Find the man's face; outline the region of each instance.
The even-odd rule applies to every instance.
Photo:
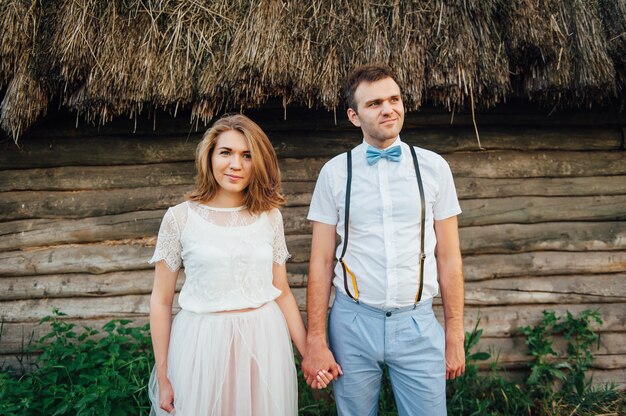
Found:
[[[397,138],[403,125],[404,117],[404,109],[398,84],[391,78],[386,78],[370,83],[363,82],[358,85],[354,95],[357,106],[357,112],[353,108],[348,109],[348,117],[354,125],[361,128],[366,142],[371,145],[380,148],[388,147]]]

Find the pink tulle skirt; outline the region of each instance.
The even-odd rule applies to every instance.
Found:
[[[174,412],[177,416],[240,415],[297,415],[297,378],[292,347],[285,320],[277,304],[272,301],[257,309],[247,312],[199,314],[182,310],[176,316],[172,325],[168,357],[168,376],[174,391]],[[149,392],[152,403],[151,415],[169,415],[159,407],[157,373],[153,370],[149,385]]]

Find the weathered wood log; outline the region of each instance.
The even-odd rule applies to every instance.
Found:
[[[97,190],[75,191],[58,191],[22,192],[5,192],[0,195],[0,211],[2,220],[30,218],[81,217],[111,214],[146,209],[161,209],[183,200],[184,194],[190,190],[193,185],[166,185],[168,186],[112,189],[105,192]],[[325,161],[320,159],[307,159],[305,163],[296,159],[286,159],[281,162],[285,181],[312,181]],[[295,198],[294,205],[308,204],[311,186],[299,185],[285,186]],[[612,153],[601,152],[609,161],[600,160],[594,161],[607,167],[606,173],[624,173],[616,167],[619,163],[614,160],[616,155],[624,159],[620,152]],[[483,174],[479,171],[482,167],[460,166],[468,164],[466,160],[452,161],[463,169],[468,169],[469,176],[479,176]],[[499,165],[503,169],[510,168],[506,164],[515,165],[510,159],[493,164],[486,162],[481,164],[490,166]],[[516,174],[528,173],[532,177],[533,171],[520,171]],[[603,197],[610,201],[620,195]],[[468,202],[470,209],[478,202]],[[587,155],[586,159],[594,159],[593,155]],[[611,171],[612,162],[617,171]],[[480,180],[473,178],[472,181],[478,184]],[[626,169],[626,162],[622,161],[621,165]],[[520,159],[529,158],[526,153]],[[587,172],[591,175],[602,172]],[[500,206],[508,203],[500,201]],[[308,195],[300,195],[303,191]],[[580,202],[575,199],[572,203]],[[463,190],[459,192],[463,197]],[[579,200],[584,204],[586,200]],[[519,200],[510,200],[517,203]]]
[[[0,194],[0,220],[13,220],[43,218],[81,218],[129,213],[146,210],[162,210],[184,201],[186,193],[193,188],[188,185],[174,185],[169,186],[146,188],[126,188],[106,190],[80,191],[48,191],[26,192],[8,192]],[[294,206],[305,206],[297,196],[293,200]],[[287,187],[298,195],[298,188],[307,188],[302,186]],[[288,199],[291,194],[287,193]],[[303,210],[296,210],[298,213]]]
[[[28,247],[78,243],[88,243],[108,240],[131,239],[156,236],[165,210],[156,210],[154,211],[138,211],[116,215],[108,215],[75,220],[67,219],[36,219],[20,220],[0,223],[0,250],[23,249]]]
[[[626,211],[624,207],[626,203],[626,195],[615,195],[611,196],[561,197],[520,197],[475,199],[459,201],[463,212],[459,218],[459,225],[468,226],[511,223],[537,223],[553,221],[616,221],[626,219]]]
[[[463,263],[465,281],[479,281],[503,277],[538,276],[613,273],[618,273],[626,271],[626,251],[594,251],[584,252],[538,251],[538,252],[506,254],[490,254],[463,256]],[[310,236],[293,236],[288,242],[293,262],[307,262],[310,248]]]
[[[490,150],[577,150],[618,150],[621,145],[621,133],[616,129],[538,129],[520,128],[513,130],[502,127],[483,127],[480,132],[482,148]],[[355,129],[342,131],[287,131],[271,132],[270,137],[280,157],[301,157],[305,155],[312,157],[331,157],[346,151],[359,144],[362,141],[360,131]],[[402,138],[406,143],[431,150],[441,154],[462,151],[474,151],[479,150],[473,127],[449,126],[405,128],[402,133]]]
[[[494,178],[563,177],[622,175],[626,174],[626,158],[623,151],[572,152],[564,151],[544,151],[528,152],[506,151],[486,151],[484,152],[469,152],[448,154],[444,157],[449,163],[455,177]]]
[[[37,322],[25,322],[21,323],[6,323],[3,327],[3,334],[2,343],[0,343],[0,355],[13,353],[18,354],[23,351],[23,347],[27,346],[29,341],[34,341],[38,340],[50,331],[50,325],[46,323],[40,324]],[[74,319],[70,317],[59,318],[64,322],[76,325],[73,330],[78,333],[82,333],[85,326],[103,333],[102,327],[115,318],[93,319]],[[146,314],[145,316],[132,316],[117,318],[114,319],[128,319],[133,322],[128,325],[133,327],[140,326],[149,323],[149,319]]]
[[[82,273],[86,272],[94,274],[128,270],[142,270],[152,268],[146,261],[152,256],[155,237],[149,239],[112,242],[88,245],[48,247],[21,251],[0,252],[0,276],[17,276],[64,273]],[[538,252],[509,254],[489,254],[464,257],[464,273],[467,281],[485,280],[500,277],[536,276],[567,274],[614,273],[626,271],[626,251],[597,251],[579,252],[542,251]],[[291,263],[303,263],[308,261],[310,240],[310,235],[290,235],[286,238],[288,248],[292,254]]]
[[[153,269],[153,265],[147,264],[154,251],[155,238],[141,240],[119,241],[86,245],[72,245],[32,249],[21,251],[0,252],[0,276],[22,276],[48,274],[82,273],[99,274],[111,272]],[[308,251],[305,259],[303,254],[292,257],[288,267],[293,267],[298,270],[295,274],[302,275],[307,266],[296,266],[291,263],[300,263],[304,260],[308,261]],[[286,239],[288,247],[293,247],[303,243],[303,241],[310,240],[310,236],[287,236]],[[303,277],[293,277],[293,283],[302,281]]]
[[[94,217],[82,219],[35,219],[19,220],[0,223],[0,250],[12,250],[40,246],[48,246],[60,244],[85,243],[99,242],[108,240],[133,239],[156,236],[165,210],[155,210],[153,211],[137,211],[123,214]],[[311,226],[306,219],[307,207],[295,207],[282,210],[285,214],[284,220],[285,234],[304,233],[311,233]]]
[[[0,201],[0,220],[5,220],[35,218],[81,218],[124,213],[143,210],[163,209],[184,201],[184,195],[192,188],[187,185],[173,185],[169,186],[148,188],[126,188],[103,191],[98,190],[90,191],[70,191],[10,192],[2,193]]]
[[[195,133],[191,139],[187,141],[183,135],[164,137],[130,137],[102,136],[87,138],[83,137],[79,139],[66,137],[50,138],[42,138],[37,140],[20,142],[20,148],[6,148],[0,154],[0,164],[4,169],[9,168],[44,167],[82,165],[114,165],[192,161],[200,135]]]
[[[616,273],[601,275],[576,275],[532,277],[498,279],[475,282],[467,282],[465,288],[465,303],[469,306],[494,305],[559,304],[603,303],[621,303],[626,304],[626,273]]]
[[[114,271],[135,270],[147,269],[153,267],[147,263],[152,255],[154,248],[136,244],[122,244],[118,243],[114,245],[108,244],[101,244],[74,246],[63,246],[52,248],[46,248],[23,251],[0,252],[0,276],[18,276],[44,274],[71,273],[83,273],[100,274]]]
[[[188,135],[186,129],[181,132],[175,132],[164,135],[111,135],[107,133],[91,136],[87,133],[79,139],[64,136],[54,137],[49,131],[48,136],[21,140],[21,148],[6,144],[0,157],[0,166],[11,168],[123,164],[193,161],[196,145],[202,139],[199,133]],[[582,128],[566,129],[491,127],[486,126],[481,129],[481,143],[484,149],[529,150],[557,149],[562,150],[618,150],[621,145],[621,132],[615,128]],[[326,130],[303,130],[301,125],[293,124],[294,130],[267,131],[279,157],[320,157],[329,158],[350,149],[361,142],[362,135],[358,129],[331,128]],[[401,137],[408,143],[442,153],[479,150],[476,142],[474,130],[471,126],[452,126],[448,125],[429,128],[422,126],[417,127],[406,125]],[[90,152],[83,152],[84,148],[89,148]]]
[[[74,166],[40,169],[5,170],[0,177],[0,192],[13,191],[66,191],[167,186],[172,185],[194,185],[195,166],[190,161],[181,163],[160,163],[145,165],[89,166]],[[459,199],[516,196],[570,196],[626,194],[626,176],[599,176],[597,177],[549,178],[488,178],[456,177],[455,182]],[[308,178],[306,182],[283,182],[283,188],[291,205],[310,203],[311,194],[316,176]]]
[[[169,185],[169,186],[111,189],[104,191],[100,190],[78,191],[40,191],[32,192],[16,191],[0,193],[0,220],[10,220],[32,218],[82,218],[95,216],[112,215],[135,211],[163,209],[181,202],[185,200],[185,195],[192,189],[194,185]],[[310,194],[314,185],[301,182],[286,182],[285,189],[287,200],[287,206],[304,206],[309,204]]]
[[[535,325],[541,321],[543,310],[554,310],[556,315],[561,317],[565,316],[567,311],[577,315],[586,310],[598,310],[603,320],[601,332],[617,332],[622,333],[626,332],[626,322],[623,311],[625,307],[625,303],[588,303],[584,304],[569,304],[565,305],[555,304],[529,304],[522,307],[518,305],[504,306],[466,306],[464,324],[466,331],[470,331],[475,326],[478,319],[480,319],[479,327],[483,329],[483,338],[499,338],[520,335],[519,328],[530,325]],[[440,322],[444,323],[443,308],[440,304],[433,307],[435,313]]]
[[[154,270],[150,270],[115,272],[97,275],[93,274],[77,273],[33,276],[7,277],[0,279],[0,300],[21,300],[30,299],[84,297],[89,296],[101,298],[113,296],[126,295],[146,294],[151,292],[154,278]],[[177,290],[180,290],[185,279],[184,271],[181,272],[177,281]]]
[[[517,369],[522,368],[529,363],[533,358],[527,354],[527,349],[523,337],[497,338],[488,338],[482,337],[475,351],[488,351],[492,353],[492,358],[482,363],[481,368],[485,368],[498,357],[498,368]],[[24,322],[26,323],[8,323],[3,326],[3,341],[0,345],[0,355],[19,354],[30,341],[39,339],[49,331],[49,325]],[[624,345],[626,345],[626,333],[601,332],[601,344],[599,350],[593,349],[595,360],[593,368],[598,369],[611,369],[626,368]],[[84,327],[88,327],[101,331],[102,326],[107,323],[110,319],[86,319],[82,320],[70,319],[64,319],[64,321],[75,325],[75,332],[81,333]],[[134,317],[131,326],[139,326],[148,323],[147,317]],[[565,341],[561,338],[555,338],[555,351],[564,351]]]
[[[69,166],[63,167],[10,170],[4,171],[0,178],[0,191],[35,191],[39,190],[54,191],[68,190],[66,191],[124,188],[153,187],[175,185],[193,185],[196,172],[194,162],[180,162],[178,163],[157,163],[146,165],[85,166]]]
[[[621,195],[626,194],[626,176],[602,176],[562,178],[478,178],[458,176],[454,179],[459,199],[486,198],[496,198],[516,196],[581,196],[604,195]]]
[[[4,322],[30,322],[37,321],[51,314],[54,307],[74,319],[115,319],[125,317],[133,319],[146,316],[149,312],[150,294],[144,295],[126,295],[122,296],[98,297],[51,298],[7,301],[0,302],[0,320]],[[306,298],[306,290],[302,288],[291,289],[299,306],[304,310]],[[174,311],[180,310],[177,300],[178,296],[175,296],[174,305]]]
[[[73,319],[111,319],[119,317],[131,317],[144,316],[148,313],[149,303],[149,294],[105,297],[83,297],[18,300],[0,302],[0,318],[7,322],[34,322],[50,314],[54,306]],[[474,327],[478,315],[480,318],[485,337],[499,337],[516,335],[519,327],[534,324],[540,320],[543,310],[550,309],[562,315],[567,311],[577,314],[586,309],[599,310],[604,321],[602,330],[612,332],[626,332],[626,322],[623,318],[624,303],[587,303],[585,304],[551,305],[527,305],[521,309],[518,305],[504,306],[492,306],[476,307],[468,305],[465,315],[465,326],[468,330]],[[293,292],[300,309],[304,312],[306,303],[306,288],[293,288]],[[434,310],[442,323],[443,313],[441,305],[436,305]]]
[[[625,222],[602,222],[598,223],[578,222],[558,222],[554,223],[522,224],[495,224],[483,226],[467,226],[460,229],[462,249],[464,254],[486,253],[502,253],[541,250],[566,250],[570,251],[593,250],[609,250],[622,249],[626,243]],[[156,235],[164,210],[143,211],[73,220],[55,220],[39,219],[19,220],[0,223],[0,250],[59,244],[94,242],[117,239],[152,237]],[[311,233],[311,224],[306,218],[308,206],[283,208],[283,215],[286,235]],[[473,212],[465,212],[460,219],[462,225],[489,220],[489,215],[477,219],[464,220]],[[519,220],[518,211],[513,214],[509,212],[502,215],[511,215],[508,221]],[[559,219],[557,207],[552,207],[552,219]],[[308,251],[310,247],[298,245],[294,249]],[[584,199],[587,204],[595,199]],[[540,199],[537,204],[544,202],[548,199]],[[486,200],[493,205],[496,201]],[[613,202],[610,206],[620,205]],[[540,209],[533,206],[535,212]]]
[[[107,318],[111,319],[125,317],[136,318],[146,316],[149,312],[149,295],[128,295],[102,298],[84,297],[62,298],[49,298],[0,302],[0,318],[5,322],[14,322],[37,321],[46,316],[51,315],[54,308],[74,318],[84,319],[89,318]]]
[[[618,390],[622,391],[622,392],[626,390],[626,371],[622,368],[623,369],[606,370],[598,369],[594,369],[589,372],[589,376],[593,381],[593,385],[601,385],[614,384]]]
[[[594,360],[589,369],[612,370],[621,369],[622,371],[626,371],[626,360],[622,354],[614,354],[606,355],[598,354],[594,356]],[[496,368],[499,370],[525,370],[529,369],[529,363],[532,362],[532,357],[525,361],[519,360],[512,360],[507,357],[506,358],[507,352],[504,352],[499,355],[504,359],[498,361]],[[478,368],[483,371],[488,370],[493,366],[492,362],[487,361],[485,362],[478,363]]]
[[[626,251],[586,252],[567,252],[549,251],[547,252],[537,252],[514,254],[495,254],[467,256],[463,260],[463,268],[466,281],[478,281],[504,277],[539,276],[580,274],[620,273],[626,271]]]
[[[68,315],[70,320],[89,319],[107,320],[116,318],[145,319],[148,313],[149,303],[149,295],[130,295],[104,298],[65,298],[0,302],[0,314],[7,328],[19,328],[18,324],[27,323],[25,333],[42,318],[51,314],[52,308],[56,307]],[[623,318],[624,303],[597,304],[567,305],[529,305],[523,308],[510,306],[506,307],[501,306],[477,308],[471,307],[466,308],[465,329],[471,331],[480,312],[480,326],[484,331],[483,338],[517,336],[520,327],[536,324],[541,318],[543,309],[555,310],[558,315],[564,315],[566,310],[576,315],[586,309],[594,310],[598,309],[603,318],[602,332],[626,333],[626,323]],[[301,310],[305,310],[305,289],[295,288],[293,292]],[[22,333],[14,329],[11,343],[17,345]],[[443,322],[442,306],[436,306],[435,311],[439,320]],[[3,337],[3,345],[7,339]],[[176,303],[175,310],[179,309]]]
[[[85,273],[74,273],[30,276],[8,277],[0,278],[0,301],[51,298],[61,298],[90,296],[102,298],[102,297],[151,293],[155,271],[151,268],[144,270],[114,272],[96,275]],[[298,263],[294,264],[287,263],[287,276],[291,288],[304,287],[306,283],[307,264]],[[177,284],[177,291],[181,288],[185,280],[184,268],[179,273]]]
[[[626,249],[626,222],[601,222],[597,223],[583,222],[562,222],[531,224],[502,224],[464,227],[459,230],[462,251],[463,255],[474,254],[512,253],[520,252],[552,250],[563,251],[621,250]]]
[[[510,367],[513,365],[524,365],[533,360],[528,351],[524,337],[518,337],[496,338],[481,338],[475,351],[492,351],[492,358],[487,363],[494,361],[497,356],[498,362],[501,366]],[[600,349],[594,345],[591,352],[596,359],[595,368],[626,368],[626,333],[622,332],[600,332]],[[561,337],[555,337],[554,342],[554,349],[562,358],[566,350],[566,340]]]

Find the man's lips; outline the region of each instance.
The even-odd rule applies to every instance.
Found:
[[[384,120],[379,124],[388,124],[394,122],[398,121],[397,120],[396,118],[392,119],[388,119]]]

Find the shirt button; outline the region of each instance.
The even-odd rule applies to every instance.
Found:
[[[392,315],[392,312],[386,312],[386,316],[389,317]]]

